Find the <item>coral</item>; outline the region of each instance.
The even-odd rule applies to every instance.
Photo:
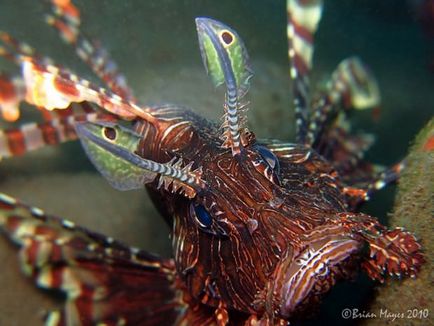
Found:
[[[366,319],[364,325],[382,325],[392,322],[392,315],[386,316],[386,313],[399,314],[392,325],[434,325],[434,285],[434,235],[434,227],[433,223],[434,211],[434,117],[418,134],[409,152],[407,159],[407,167],[404,171],[400,180],[393,210],[390,219],[390,224],[403,226],[416,234],[421,241],[426,262],[416,280],[405,279],[400,282],[392,282],[378,288],[378,294],[369,308],[369,312],[374,312],[378,318]],[[422,311],[427,308],[431,315],[426,318],[410,318],[414,312]]]

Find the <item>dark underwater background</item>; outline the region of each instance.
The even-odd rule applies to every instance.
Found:
[[[82,29],[87,35],[99,38],[112,55],[127,78],[137,97],[142,103],[153,104],[169,102],[188,106],[210,119],[218,119],[222,115],[223,91],[214,89],[204,71],[198,48],[194,17],[207,16],[223,21],[236,30],[243,39],[249,52],[255,74],[249,94],[250,105],[249,125],[259,138],[274,138],[291,141],[294,136],[294,122],[290,102],[287,53],[285,1],[262,0],[222,1],[203,0],[87,1],[73,1],[82,12]],[[404,157],[413,138],[434,113],[434,36],[429,33],[429,23],[424,25],[420,10],[425,1],[381,0],[325,1],[323,17],[315,37],[314,71],[311,78],[312,88],[325,81],[340,61],[355,54],[369,65],[378,80],[382,96],[379,119],[370,110],[354,112],[351,117],[354,131],[366,131],[376,135],[377,142],[367,154],[368,159],[378,164],[389,165]],[[0,191],[17,197],[50,213],[68,218],[87,227],[156,253],[168,256],[171,252],[167,228],[143,191],[119,192],[112,189],[95,170],[86,157],[79,144],[75,142],[31,153],[23,157],[3,160],[0,164]],[[84,78],[97,81],[90,71],[76,56],[72,48],[62,42],[55,31],[44,23],[44,15],[49,9],[45,2],[0,0],[0,29],[33,46],[42,54],[51,57],[58,64],[66,66]],[[14,248],[1,238],[0,243],[0,325],[37,325],[42,311],[59,305],[57,301],[37,290],[20,273]],[[366,319],[344,320],[341,316],[342,309],[358,307],[362,312],[375,294],[374,284],[361,275],[355,282],[347,282],[335,288],[320,307],[320,314],[315,320],[299,323],[304,325],[324,324],[347,325],[370,322]],[[394,190],[393,186],[379,193],[363,210],[385,222],[393,204]],[[15,67],[0,58],[0,71],[19,72]],[[27,113],[28,119],[32,119],[32,113]]]

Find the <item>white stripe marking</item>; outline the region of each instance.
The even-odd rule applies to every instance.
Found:
[[[21,130],[23,134],[26,147],[26,150],[30,151],[33,150],[43,147],[45,144],[42,134],[41,130],[39,128],[36,123],[29,123],[29,124],[22,125]]]

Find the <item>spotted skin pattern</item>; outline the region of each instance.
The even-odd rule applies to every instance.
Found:
[[[403,162],[378,173],[361,155],[373,141],[367,136],[352,135],[344,114],[349,109],[376,106],[379,100],[376,83],[364,64],[357,58],[345,59],[335,71],[327,88],[318,97],[310,98],[308,75],[312,68],[313,38],[322,14],[322,0],[287,0],[290,69],[297,129],[296,143],[256,139],[254,133],[243,128],[242,97],[246,95],[252,72],[244,44],[234,29],[212,19],[200,18],[196,21],[200,47],[206,68],[214,84],[226,84],[225,115],[223,128],[178,105],[142,106],[136,102],[121,76],[112,69],[112,60],[80,32],[80,11],[69,1],[52,0],[52,11],[47,20],[76,51],[108,88],[101,88],[39,56],[28,46],[4,34],[0,46],[0,55],[21,66],[21,77],[0,77],[0,107],[6,120],[18,119],[20,101],[38,106],[45,122],[27,124],[0,132],[0,152],[3,157],[17,156],[38,148],[80,138],[87,154],[106,179],[120,190],[145,187],[160,210],[171,231],[173,259],[157,257],[76,225],[71,221],[51,216],[4,194],[0,194],[0,228],[20,249],[20,260],[23,271],[41,288],[59,290],[67,295],[63,310],[50,312],[46,317],[46,325],[228,325],[286,325],[290,321],[305,316],[339,280],[351,278],[361,269],[372,279],[384,282],[387,276],[416,277],[424,261],[420,245],[413,234],[401,228],[388,229],[373,217],[357,212],[357,207],[375,192],[396,179],[403,167]]]

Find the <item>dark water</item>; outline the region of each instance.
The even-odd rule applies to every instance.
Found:
[[[144,103],[171,102],[190,106],[207,117],[217,119],[222,113],[222,92],[214,90],[204,72],[198,49],[194,21],[196,16],[208,16],[223,21],[239,32],[247,47],[256,73],[250,93],[251,106],[249,120],[252,129],[260,137],[292,140],[294,127],[290,105],[286,41],[286,19],[285,2],[268,0],[260,1],[202,1],[157,0],[149,1],[75,1],[83,15],[83,30],[101,39],[118,63],[138,97]],[[434,72],[428,67],[434,60],[434,41],[425,34],[417,19],[412,5],[421,1],[335,1],[327,1],[315,44],[315,66],[312,76],[312,89],[318,83],[325,80],[341,60],[352,55],[358,55],[370,66],[378,79],[382,95],[381,116],[375,121],[370,111],[356,112],[352,117],[355,130],[366,130],[376,135],[377,142],[367,155],[370,160],[380,164],[391,164],[404,156],[414,135],[434,113]],[[1,190],[43,207],[59,215],[77,216],[77,221],[90,227],[156,252],[171,254],[165,227],[142,192],[129,194],[112,191],[97,175],[77,144],[68,144],[53,150],[4,162],[0,166],[0,178]],[[85,78],[96,80],[88,69],[75,56],[73,50],[59,40],[56,33],[44,24],[43,15],[48,10],[44,2],[0,0],[0,28],[27,42],[59,64],[67,66]],[[334,290],[322,308],[320,320],[343,324],[340,312],[344,306],[363,307],[373,294],[373,284],[362,277],[354,284],[347,283]],[[364,210],[384,221],[393,201],[393,189],[380,193]],[[0,305],[0,319],[7,322],[6,314],[13,314],[24,326],[26,315],[31,321],[34,315]],[[0,59],[0,68],[13,72],[15,68]],[[115,197],[121,210],[106,208]],[[11,300],[11,293],[2,292],[0,300],[6,302]],[[19,291],[27,291],[22,296],[35,295],[31,285]],[[35,299],[34,312],[39,306],[39,299]],[[22,277],[17,276],[13,281],[24,282]],[[91,189],[84,196],[83,189]],[[9,291],[14,291],[14,286],[8,286]]]
[[[268,98],[271,103],[264,108],[252,101],[252,113],[261,110],[274,110],[273,97],[277,103],[278,109],[287,110],[289,106],[289,95],[280,97],[279,91],[289,87],[285,77],[278,79],[287,73],[286,28],[285,1],[221,1],[217,4],[213,1],[186,1],[165,0],[161,1],[76,1],[83,14],[83,29],[91,35],[99,37],[117,60],[139,97],[146,103],[164,101],[186,104],[200,111],[207,111],[197,102],[198,92],[182,91],[196,81],[182,74],[191,67],[202,71],[193,18],[200,16],[208,16],[221,20],[234,27],[244,39],[257,72],[251,93],[253,98],[261,97]],[[432,60],[434,49],[433,40],[425,36],[408,1],[353,1],[326,1],[322,22],[316,35],[314,81],[323,81],[341,60],[352,55],[358,55],[371,67],[379,81],[383,98],[381,120],[374,124],[368,112],[355,117],[379,137],[372,156],[384,164],[405,153],[408,142],[433,112],[434,95],[431,91],[434,78],[428,67]],[[73,51],[58,40],[56,33],[42,22],[47,6],[33,1],[21,1],[19,6],[14,1],[2,0],[0,28],[9,32],[37,47],[40,52],[53,58],[57,63],[64,64],[85,77],[92,79],[92,75],[74,56]],[[268,127],[267,134],[259,132],[261,136],[274,137],[292,137],[292,121],[285,121],[286,127],[280,126],[271,115],[261,123]],[[275,65],[278,71],[269,73],[268,79],[280,81],[269,86],[262,78],[261,63]],[[220,107],[214,107],[210,115],[217,118],[220,114]],[[211,86],[209,84],[207,95],[216,97]]]

